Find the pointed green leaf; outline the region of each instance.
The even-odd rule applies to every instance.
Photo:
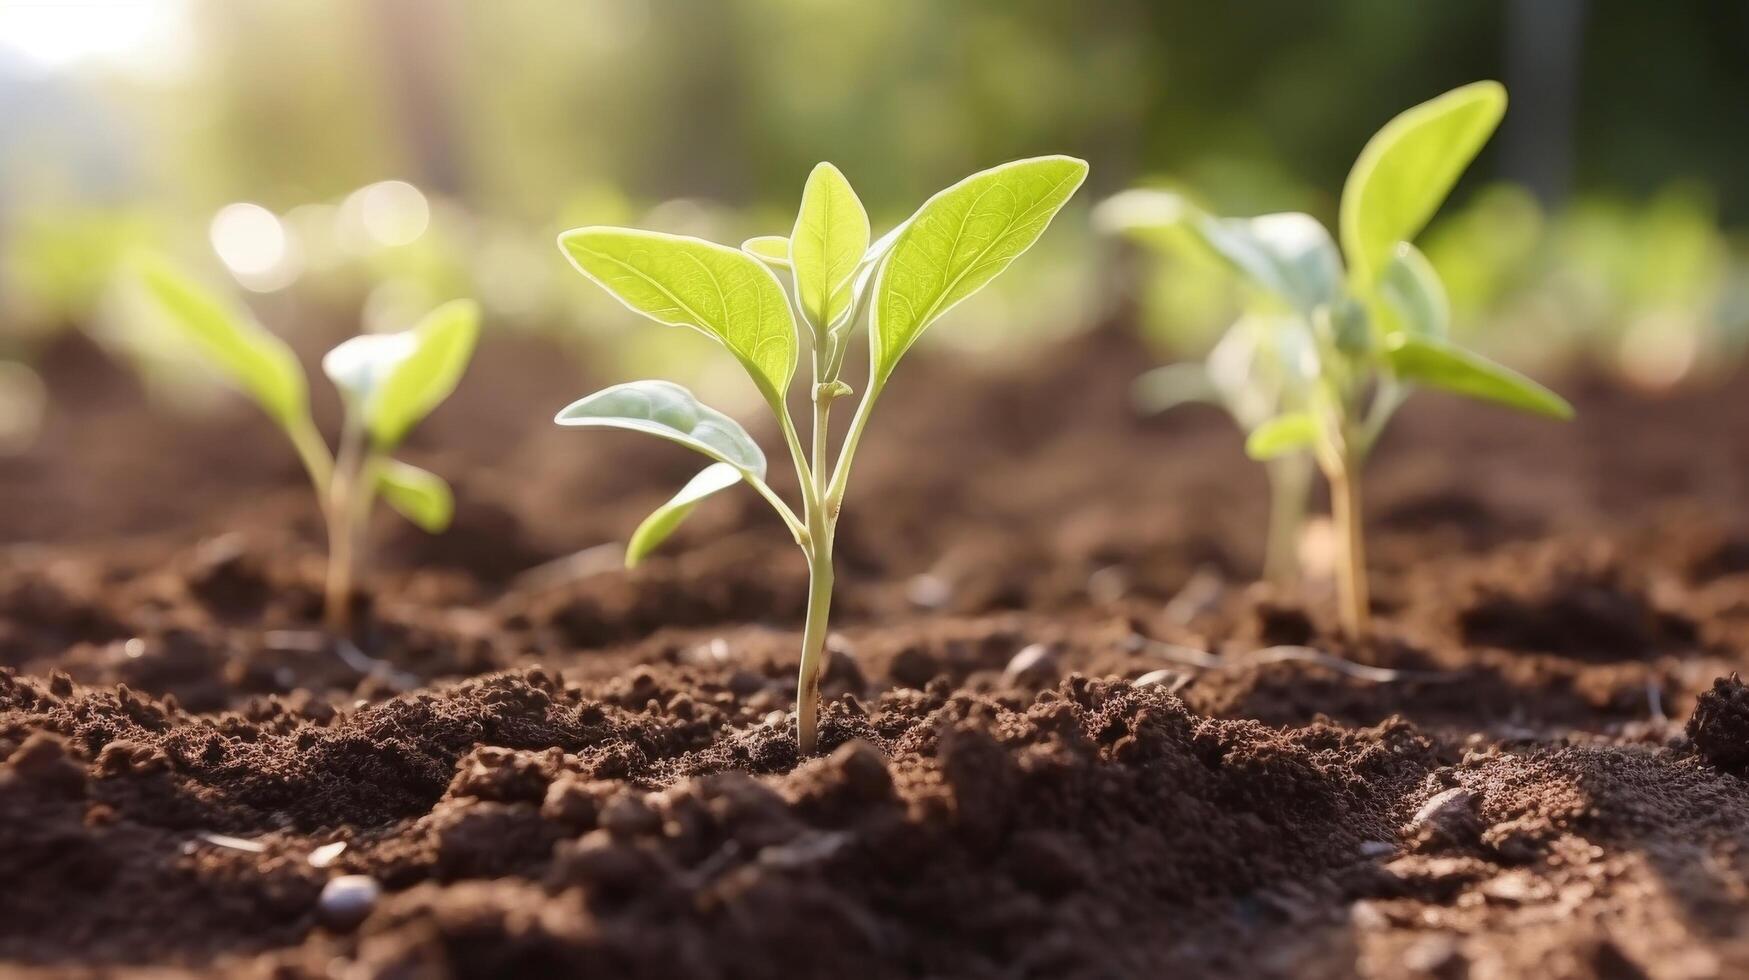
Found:
[[[473,353],[479,329],[479,307],[471,300],[458,300],[439,306],[409,332],[413,340],[411,351],[393,366],[372,398],[366,422],[379,449],[387,449],[399,444],[407,433],[453,392]]]
[[[684,387],[667,381],[651,380],[620,384],[595,393],[571,404],[556,416],[555,423],[566,426],[619,428],[644,432],[678,443],[763,480],[767,462],[761,449],[736,421],[701,403]]]
[[[310,425],[307,384],[302,368],[288,345],[254,320],[160,259],[143,259],[139,266],[139,277],[148,298],[161,310],[167,323],[187,339],[234,384],[249,395],[287,431]]]
[[[626,568],[634,567],[664,542],[692,512],[700,502],[711,495],[740,483],[743,478],[740,470],[728,463],[715,463],[700,471],[677,493],[642,522],[628,541],[625,558]]]
[[[788,270],[791,266],[790,243],[788,237],[776,235],[765,235],[748,239],[741,244],[742,251],[775,268]]]
[[[1525,411],[1564,420],[1573,417],[1573,409],[1565,399],[1521,374],[1442,340],[1401,333],[1386,342],[1387,356],[1392,369],[1400,379],[1498,403]]]
[[[834,165],[822,162],[814,168],[806,182],[796,222],[789,241],[797,299],[807,321],[820,332],[837,320],[848,308],[851,297],[848,287],[860,266],[870,243],[870,228],[866,211],[847,179]]]
[[[1248,455],[1255,460],[1264,461],[1313,447],[1318,438],[1318,423],[1312,415],[1302,412],[1293,412],[1278,416],[1264,423],[1249,434],[1245,448]]]
[[[1187,362],[1171,364],[1148,371],[1137,378],[1132,385],[1132,401],[1138,412],[1148,415],[1162,413],[1188,403],[1224,404],[1220,393],[1211,381],[1208,371],[1202,363]]]
[[[870,324],[871,352],[876,384],[884,383],[904,353],[934,321],[993,279],[1040,237],[1050,222],[1084,180],[1089,166],[1083,161],[1064,155],[1014,161],[973,175],[935,195],[919,209],[896,238],[877,275]]]
[[[1343,276],[1340,256],[1325,227],[1311,216],[1299,213],[1278,213],[1249,218],[1203,218],[1190,223],[1208,246],[1258,285],[1282,300],[1299,313],[1308,316],[1318,307],[1333,304],[1340,296]]]
[[[390,507],[420,528],[431,533],[439,533],[448,527],[453,517],[454,507],[453,495],[448,485],[441,477],[415,466],[391,459],[383,459],[377,465],[377,489]]]
[[[1442,281],[1422,252],[1407,242],[1399,242],[1390,261],[1379,278],[1379,296],[1390,318],[1394,319],[1388,332],[1404,331],[1432,339],[1444,339],[1448,334],[1451,314],[1449,300]]]
[[[579,270],[633,310],[664,324],[692,327],[721,342],[743,364],[768,402],[779,405],[793,376],[797,361],[798,339],[790,304],[779,281],[764,264],[744,252],[694,238],[624,228],[590,227],[565,232],[558,238],[562,249]]]
[[[1365,145],[1345,183],[1340,206],[1340,234],[1342,247],[1357,285],[1364,288],[1381,272],[1397,242],[1414,240],[1499,123],[1508,102],[1504,86],[1489,80],[1463,86],[1412,108],[1392,119]]]

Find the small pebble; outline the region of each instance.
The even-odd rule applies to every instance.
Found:
[[[329,880],[322,890],[317,907],[318,917],[327,927],[344,931],[353,929],[370,914],[381,895],[381,887],[372,877],[365,875],[343,875]]]
[[[313,867],[320,869],[328,868],[345,850],[348,845],[343,841],[336,841],[316,848],[311,851],[307,858],[308,863]]]
[[[1158,669],[1148,672],[1130,682],[1134,687],[1165,686],[1170,690],[1176,690],[1188,676],[1173,669]]]
[[[914,576],[906,585],[906,598],[914,605],[920,608],[933,610],[942,608],[951,600],[953,592],[952,587],[946,580],[938,576],[926,573]]]
[[[1032,684],[1047,684],[1055,680],[1059,672],[1059,658],[1054,648],[1047,644],[1033,643],[1023,648],[1012,657],[1004,671],[1004,680],[1011,682],[1020,682]]]
[[[1480,831],[1477,809],[1479,797],[1475,791],[1459,786],[1445,790],[1428,800],[1403,828],[1404,836],[1422,846],[1437,844],[1462,844],[1475,839]]]

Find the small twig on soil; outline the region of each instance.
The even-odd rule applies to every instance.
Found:
[[[1453,679],[1453,675],[1440,672],[1391,669],[1360,664],[1304,646],[1275,646],[1261,649],[1232,658],[1218,656],[1195,648],[1154,640],[1135,633],[1132,641],[1136,648],[1174,662],[1204,669],[1227,669],[1247,662],[1268,663],[1293,661],[1313,663],[1354,678],[1379,683],[1407,680],[1442,681]]]
[[[209,844],[224,848],[251,853],[264,853],[267,846],[257,841],[209,832],[199,832],[196,836],[201,840]]]
[[[520,591],[542,591],[561,586],[590,576],[620,569],[624,559],[624,545],[619,543],[607,543],[590,547],[534,567],[519,574],[511,581],[512,589]]]

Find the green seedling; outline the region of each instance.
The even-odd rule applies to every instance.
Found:
[[[1255,432],[1281,414],[1307,409],[1315,377],[1309,372],[1314,362],[1308,336],[1291,317],[1253,312],[1240,317],[1226,332],[1202,362],[1177,362],[1145,373],[1133,385],[1133,399],[1139,411],[1154,414],[1192,403],[1214,404],[1226,410],[1245,433]],[[1289,587],[1299,575],[1298,547],[1312,483],[1314,463],[1310,452],[1285,452],[1264,463],[1271,496],[1264,565],[1265,579]]]
[[[740,361],[777,419],[796,472],[802,504],[799,515],[766,484],[766,455],[738,422],[704,405],[680,385],[658,380],[620,384],[577,401],[556,415],[558,425],[630,429],[669,439],[715,460],[640,526],[630,539],[625,560],[632,566],[660,544],[704,498],[744,481],[772,505],[807,558],[810,582],[797,695],[798,741],[803,752],[815,751],[820,673],[833,586],[833,541],[854,455],[873,408],[899,361],[930,325],[997,276],[1038,239],[1087,174],[1085,161],[1054,155],[1016,161],[972,175],[930,198],[914,215],[873,244],[866,211],[845,176],[831,164],[818,164],[806,182],[797,219],[790,235],[755,238],[736,249],[693,238],[615,227],[587,227],[562,233],[558,245],[577,269],[634,311],[663,324],[691,327],[722,343]],[[866,309],[871,372],[835,459],[827,425],[834,403],[855,393],[840,376],[853,331]],[[804,344],[812,351],[811,440],[805,446],[786,401]]]
[[[332,456],[311,415],[306,375],[289,346],[250,317],[162,261],[142,262],[139,277],[146,296],[183,337],[236,386],[251,396],[287,434],[312,482],[328,528],[329,558],[325,589],[325,620],[330,629],[341,633],[350,627],[350,599],[355,568],[362,562],[363,532],[376,496],[421,529],[435,534],[448,526],[453,514],[453,496],[446,481],[434,474],[390,457],[410,431],[453,391],[472,354],[478,332],[479,310],[472,301],[458,300],[439,306],[408,331],[352,337],[326,354],[321,366],[341,394],[345,414],[337,451]]]
[[[1310,450],[1330,485],[1338,542],[1339,615],[1345,633],[1353,639],[1368,635],[1370,620],[1362,523],[1361,470],[1389,418],[1417,386],[1433,387],[1559,419],[1571,418],[1572,407],[1556,394],[1521,375],[1458,346],[1449,339],[1449,303],[1440,277],[1413,243],[1497,125],[1507,106],[1505,89],[1486,80],[1454,90],[1392,118],[1365,146],[1345,182],[1339,209],[1340,251],[1322,224],[1305,214],[1274,214],[1251,218],[1221,218],[1195,213],[1187,219],[1202,241],[1274,300],[1305,334],[1310,385],[1306,405],[1279,413],[1249,432],[1246,451],[1261,461]]]

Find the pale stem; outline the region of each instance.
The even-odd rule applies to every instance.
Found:
[[[810,755],[816,750],[821,675],[834,579],[832,559],[836,514],[826,506],[826,465],[829,448],[829,417],[833,396],[821,388],[834,377],[829,352],[821,349],[816,338],[814,357],[812,482],[804,482],[802,489],[809,536],[804,550],[809,560],[809,592],[797,686],[797,737],[801,754]]]
[[[1300,574],[1299,548],[1313,469],[1313,460],[1305,454],[1295,454],[1269,462],[1266,468],[1270,497],[1270,510],[1264,566],[1264,579],[1278,586],[1287,587],[1298,581]]]
[[[329,556],[324,605],[325,623],[332,632],[340,633],[350,629],[350,605],[356,536],[355,529],[357,509],[358,478],[365,462],[365,431],[353,412],[348,412],[342,431],[339,448],[325,508],[329,543]]]
[[[1370,633],[1370,605],[1362,522],[1362,504],[1359,474],[1345,465],[1333,468],[1326,474],[1331,486],[1332,509],[1338,540],[1337,580],[1340,622],[1343,632],[1349,640],[1359,642]]]

